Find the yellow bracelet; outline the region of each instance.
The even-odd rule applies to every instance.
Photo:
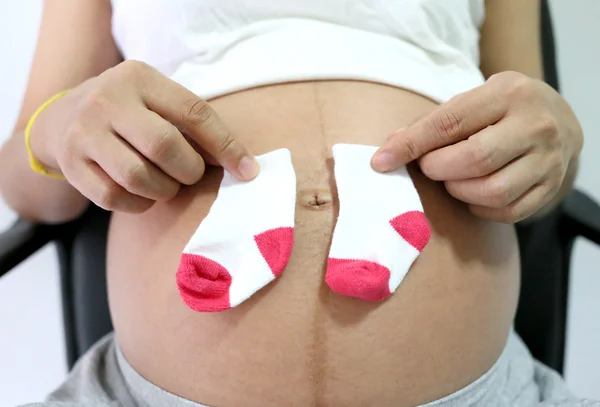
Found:
[[[69,90],[65,90],[55,95],[49,99],[37,109],[35,113],[31,117],[29,121],[25,130],[25,140],[26,148],[28,153],[29,161],[30,166],[32,170],[39,174],[47,176],[52,178],[65,180],[66,178],[61,174],[57,174],[49,172],[35,157],[31,149],[30,141],[30,137],[31,129],[35,121],[41,112],[45,109],[52,103],[69,92]]]

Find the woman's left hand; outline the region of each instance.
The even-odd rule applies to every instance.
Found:
[[[407,127],[394,132],[374,155],[372,165],[376,171],[390,171],[417,159],[423,173],[432,180],[443,181],[448,192],[456,198],[467,203],[472,213],[480,217],[507,223],[513,223],[529,217],[551,202],[561,188],[570,165],[576,160],[583,145],[582,129],[570,106],[556,91],[543,82],[515,72],[504,72],[490,77],[485,84],[457,96]]]

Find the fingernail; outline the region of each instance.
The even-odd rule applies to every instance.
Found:
[[[372,163],[372,167],[377,171],[384,172],[388,171],[392,169],[394,164],[394,157],[390,152],[386,151],[380,151],[382,152],[377,152],[373,158]]]
[[[238,171],[243,178],[247,180],[254,179],[258,174],[259,170],[259,166],[255,159],[248,156],[246,156],[241,159],[238,167]]]

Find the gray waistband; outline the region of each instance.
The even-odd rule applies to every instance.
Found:
[[[153,384],[144,378],[136,371],[130,365],[125,358],[118,345],[115,343],[115,348],[118,364],[121,370],[123,377],[130,392],[139,407],[154,407],[158,406],[165,407],[209,407],[180,397],[168,392]]]
[[[544,406],[563,407],[599,407],[600,402],[578,400],[569,392],[563,379],[555,372],[534,360],[519,337],[511,331],[504,351],[492,368],[476,381],[453,394],[425,405],[427,407],[540,407]],[[151,383],[134,370],[124,357],[116,342],[115,337],[111,334],[102,339],[80,359],[65,382],[47,398],[47,402],[42,406],[78,406],[171,407],[207,407],[168,392]]]
[[[508,406],[512,407],[520,405],[526,406],[535,405],[534,401],[537,396],[537,388],[533,388],[535,370],[533,360],[519,338],[511,332],[504,351],[494,365],[481,377],[466,387],[448,396],[425,405],[427,407],[477,407],[481,406],[490,407]],[[157,406],[174,407],[207,407],[172,394],[154,385],[138,374],[129,364],[118,347],[115,346],[119,366],[127,386],[139,407],[153,407]],[[526,393],[530,393],[529,397]]]

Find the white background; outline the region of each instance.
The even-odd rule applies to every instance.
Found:
[[[55,255],[52,248],[46,248],[27,262],[0,280],[0,407],[41,400],[45,394],[58,385],[66,374],[57,268]],[[562,93],[572,105],[582,124],[586,134],[586,143],[577,185],[600,201],[600,105],[597,98],[600,93],[600,1],[594,0],[562,1],[554,0],[552,4],[556,30]],[[586,242],[578,242],[575,247],[570,299],[566,375],[570,387],[581,397],[600,399],[600,249]],[[22,95],[37,33],[41,4],[41,0],[0,1],[0,141],[8,137],[15,119]],[[6,228],[16,217],[0,200],[0,230]]]

